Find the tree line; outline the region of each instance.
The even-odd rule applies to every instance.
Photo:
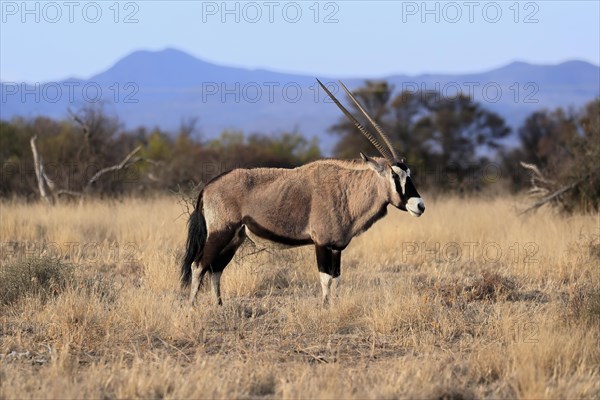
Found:
[[[600,195],[600,182],[596,165],[600,157],[600,99],[595,99],[580,109],[539,110],[528,116],[517,132],[518,146],[507,146],[505,140],[512,132],[502,117],[462,94],[447,99],[435,92],[396,92],[386,81],[368,81],[353,93],[389,136],[406,159],[419,185],[429,191],[469,193],[475,191],[518,191],[532,188],[544,196],[577,181],[575,186],[554,199],[568,209],[598,210]],[[274,136],[259,133],[247,134],[240,131],[224,131],[215,139],[202,138],[195,119],[183,121],[175,132],[145,127],[126,130],[116,116],[108,114],[100,107],[82,109],[61,120],[39,117],[31,119],[19,118],[0,122],[0,160],[2,167],[0,196],[36,198],[39,194],[31,141],[33,136],[50,185],[60,185],[65,196],[85,191],[96,196],[119,196],[128,194],[186,190],[234,167],[294,167],[324,157],[317,141],[306,139],[300,132],[290,131]],[[333,151],[337,158],[357,158],[359,153],[374,154],[372,146],[343,115],[329,130],[338,139]],[[353,112],[364,125],[368,126],[355,107]],[[128,164],[119,168],[106,168],[118,165],[127,158]],[[92,179],[103,168],[105,173]],[[531,168],[521,167],[521,161]]]

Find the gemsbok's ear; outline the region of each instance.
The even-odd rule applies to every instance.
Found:
[[[369,167],[375,171],[380,174],[383,174],[384,170],[384,168],[376,161],[360,152],[360,155],[362,159]]]

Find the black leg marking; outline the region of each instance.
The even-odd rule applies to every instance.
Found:
[[[341,274],[341,250],[333,250],[332,253],[332,274],[333,278],[338,278]]]
[[[227,245],[234,237],[234,232],[228,231],[221,232],[216,232],[209,235],[205,247],[203,254],[200,261],[203,268],[207,268],[210,269],[210,266],[218,256],[219,254]]]
[[[210,270],[213,272],[222,272],[232,259],[237,251],[237,247],[233,248],[227,249],[218,255],[215,260],[211,263]]]
[[[332,278],[334,266],[333,265],[333,252],[330,247],[324,246],[316,245],[316,253],[317,263],[320,274],[320,279],[322,291],[322,301],[324,306],[328,304],[329,296],[329,290],[331,286],[332,282]]]
[[[333,275],[332,265],[333,253],[331,249],[326,246],[315,245],[316,251],[317,265],[320,272],[328,274]]]
[[[211,266],[211,270],[217,272],[222,272],[225,268],[230,262],[234,256],[237,250],[246,238],[243,226],[237,232],[233,239],[232,239],[218,255],[212,263]]]

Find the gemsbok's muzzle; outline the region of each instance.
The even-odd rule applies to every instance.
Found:
[[[423,201],[422,198],[418,197],[412,197],[407,201],[406,208],[407,210],[412,216],[419,217],[423,214],[425,210],[425,206]]]

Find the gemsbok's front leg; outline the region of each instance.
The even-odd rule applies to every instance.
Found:
[[[320,274],[320,279],[322,291],[322,303],[325,307],[329,302],[329,293],[334,275],[334,255],[332,249],[326,246],[316,245],[316,252],[317,264]]]
[[[335,295],[337,296],[337,292],[339,289],[340,284],[341,266],[341,250],[332,250],[332,276],[333,278],[331,287],[332,287]]]

